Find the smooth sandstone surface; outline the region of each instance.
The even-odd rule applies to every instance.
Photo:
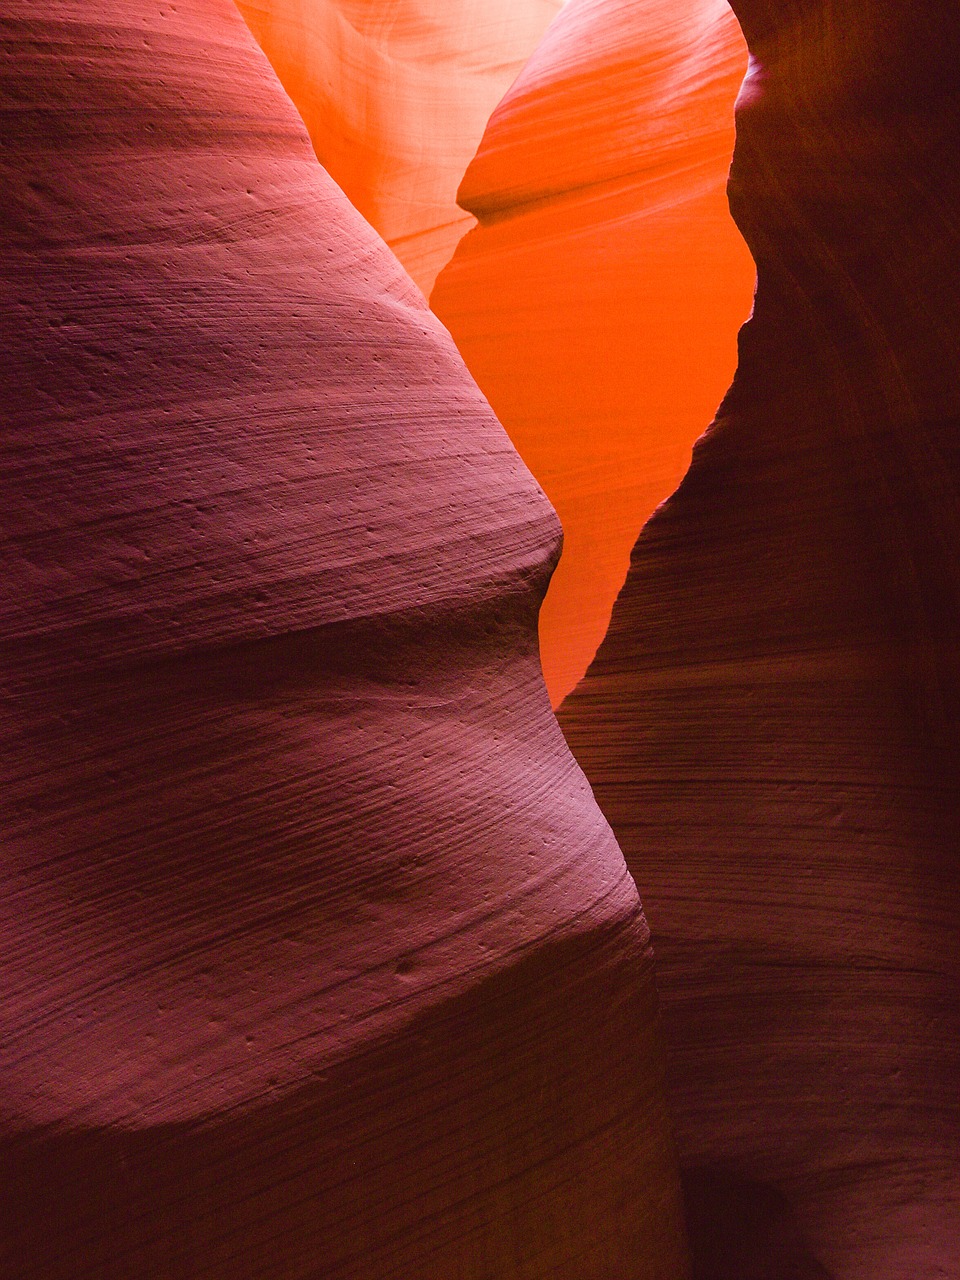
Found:
[[[754,58],[739,104],[731,205],[759,266],[755,314],[742,333],[738,377],[679,490],[643,529],[605,641],[583,684],[561,709],[561,723],[625,851],[651,920],[668,1044],[670,1089],[703,1280],[780,1280],[784,1275],[854,1280],[931,1280],[956,1275],[960,1249],[958,1082],[960,1078],[960,887],[958,883],[960,696],[960,451],[960,104],[957,94],[960,13],[952,3],[905,6],[884,1],[764,5],[736,2]]]
[[[466,363],[561,517],[565,549],[540,616],[544,674],[554,705],[580,680],[603,637],[638,531],[653,509],[675,489],[688,465],[692,443],[707,428],[734,374],[737,330],[749,313],[755,276],[751,257],[731,218],[724,190],[734,142],[733,104],[747,65],[744,39],[724,0],[571,0],[493,115],[460,189],[459,201],[480,219],[438,279],[430,304],[452,333]]]
[[[229,0],[8,0],[0,27],[4,408],[0,564],[3,892],[0,920],[0,1273],[12,1280],[327,1280],[683,1279],[678,1181],[665,1116],[648,936],[633,881],[551,714],[538,667],[535,614],[558,550],[557,521],[435,319],[392,255],[316,163],[305,130]]]
[[[306,124],[318,157],[344,192],[392,248],[425,295],[474,219],[456,204],[456,191],[493,109],[518,73],[564,0],[236,0],[242,12]]]

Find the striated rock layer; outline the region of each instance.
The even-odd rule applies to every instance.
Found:
[[[13,1280],[218,1280],[604,1278],[678,1280],[686,1274],[676,1178],[664,1115],[648,935],[623,859],[551,717],[538,666],[534,618],[559,545],[556,520],[439,326],[391,254],[315,162],[305,131],[229,0],[10,0],[2,22],[3,333],[2,664],[3,965],[0,986],[0,1272]]]
[[[457,188],[495,106],[520,70],[564,0],[346,0],[236,0],[239,7],[304,120],[320,160],[355,205],[387,241],[426,295],[473,219],[456,205]]]
[[[833,1276],[837,1280],[929,1280],[954,1274],[960,1253],[958,888],[960,644],[960,452],[960,114],[955,75],[960,42],[960,10],[946,2],[908,8],[883,0],[777,5],[738,0],[754,61],[739,104],[731,205],[759,266],[755,314],[743,332],[738,377],[681,488],[643,530],[606,639],[584,682],[561,710],[562,726],[620,840],[651,917],[669,1046],[669,1080],[703,1277]]]
[[[555,704],[575,686],[597,649],[628,567],[630,550],[642,521],[675,489],[689,462],[691,446],[713,415],[734,374],[737,330],[749,311],[754,281],[753,262],[731,219],[724,190],[734,141],[733,103],[747,64],[743,37],[725,0],[575,0],[562,12],[493,116],[458,197],[480,220],[439,278],[430,303],[452,333],[468,366],[560,515],[565,534],[564,553],[540,617],[545,678]]]

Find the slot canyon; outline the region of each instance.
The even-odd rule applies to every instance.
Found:
[[[960,11],[952,0],[292,0],[7,0],[0,15],[4,456],[0,606],[3,863],[0,1071],[0,1278],[40,1280],[960,1280]]]

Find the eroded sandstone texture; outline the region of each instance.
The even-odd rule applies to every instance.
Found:
[[[388,251],[316,163],[305,131],[229,0],[8,0],[2,22],[3,399],[9,415],[2,442],[2,1057],[0,1061],[0,1273],[21,1280],[257,1280],[556,1277],[678,1280],[686,1274],[657,1059],[648,939],[638,900],[615,843],[561,739],[539,676],[534,617],[558,548],[557,521],[425,304]]]
[[[749,312],[754,282],[753,262],[731,219],[724,190],[733,146],[733,103],[747,64],[743,35],[724,0],[574,0],[557,19],[492,118],[458,197],[480,220],[439,278],[430,303],[449,329],[474,376],[559,513],[565,531],[564,553],[540,616],[544,673],[554,703],[574,687],[596,651],[628,567],[630,550],[642,521],[674,490],[688,464],[691,446],[713,415],[734,374],[737,330]]]
[[[669,1076],[703,1277],[833,1276],[838,1280],[929,1280],[955,1274],[960,1251],[958,1211],[958,937],[960,510],[958,500],[960,389],[960,111],[957,94],[960,11],[951,2],[906,6],[884,0],[737,6],[754,58],[739,106],[731,205],[759,266],[756,313],[743,332],[738,377],[680,489],[644,528],[606,640],[580,689],[562,707],[561,722],[620,840],[651,917],[669,1045]]]
[[[561,0],[236,0],[304,120],[320,160],[355,205],[387,241],[426,295],[473,219],[456,204],[456,189],[481,137],[488,118],[559,9]]]

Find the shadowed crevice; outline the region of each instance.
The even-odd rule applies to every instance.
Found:
[[[691,1168],[682,1173],[685,1212],[693,1262],[693,1280],[835,1280],[831,1273],[812,1255],[805,1241],[788,1198],[771,1185],[747,1180],[719,1166]]]

